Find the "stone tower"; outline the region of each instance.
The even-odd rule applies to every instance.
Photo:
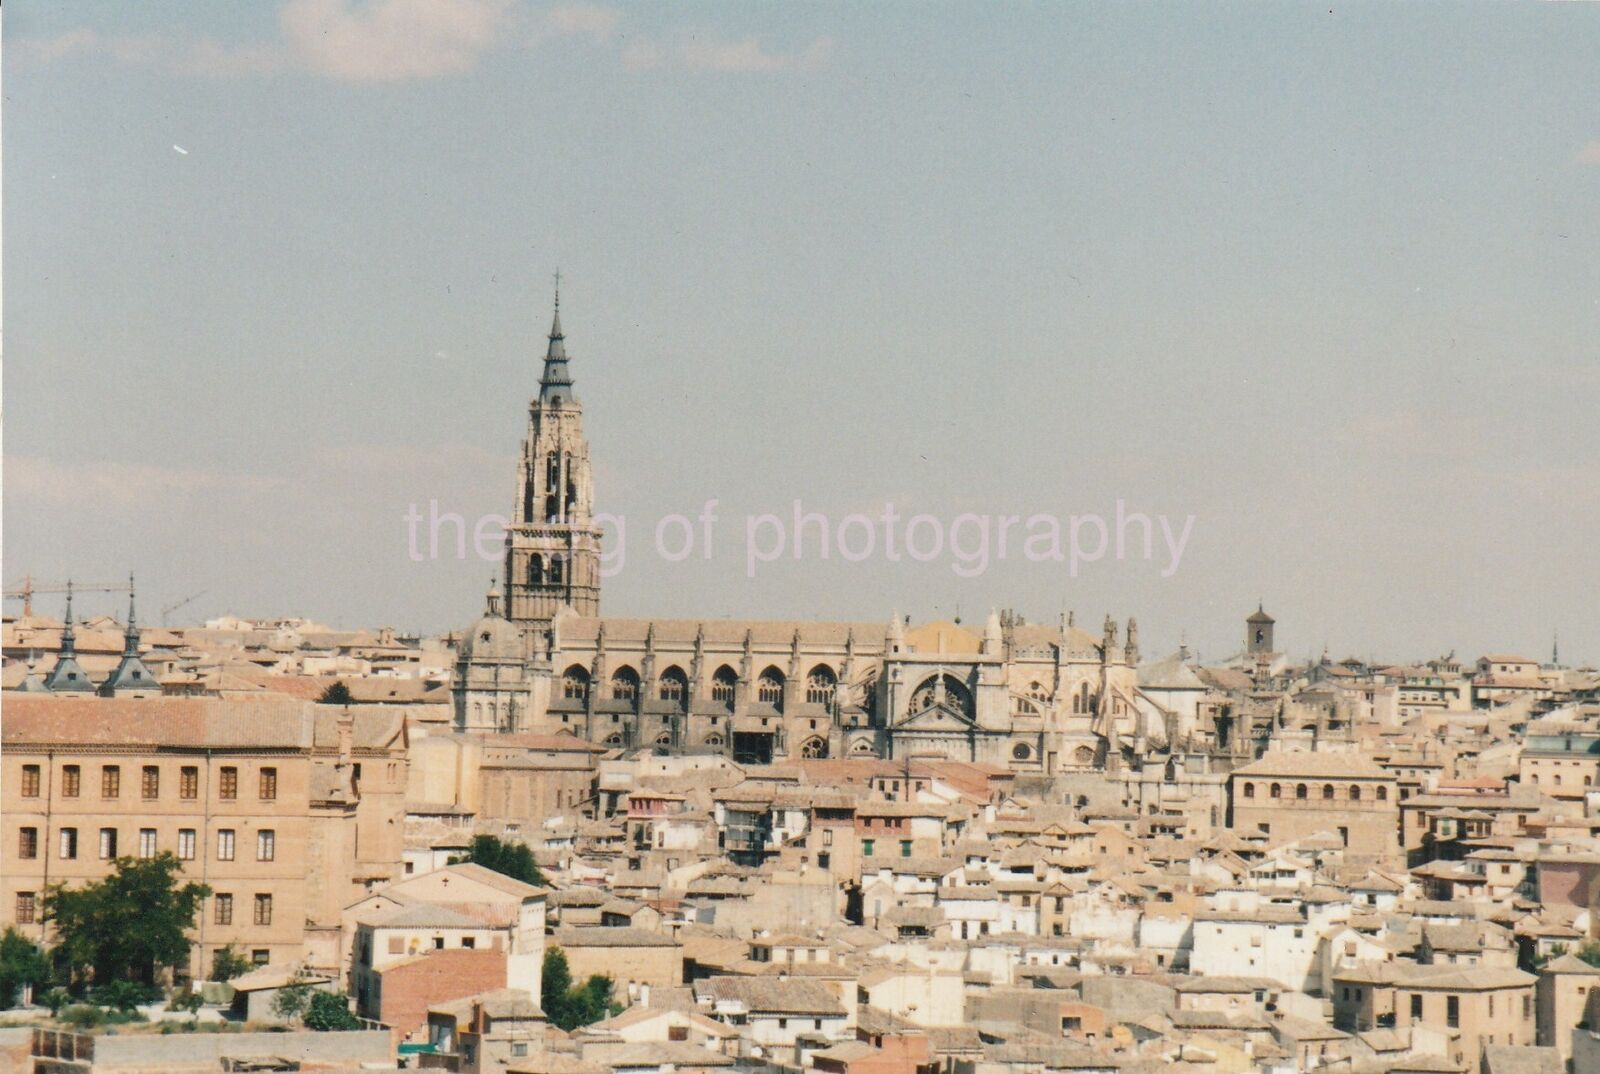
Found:
[[[1265,613],[1262,605],[1258,602],[1258,609],[1247,618],[1246,653],[1251,654],[1269,653],[1274,652],[1273,630],[1275,621],[1269,614]]]
[[[582,428],[582,407],[574,394],[559,314],[559,289],[538,393],[530,400],[528,428],[520,462],[515,510],[507,534],[504,587],[506,618],[525,629],[546,633],[559,610],[568,605],[585,617],[599,614],[601,534],[593,519],[593,490],[587,443]]]

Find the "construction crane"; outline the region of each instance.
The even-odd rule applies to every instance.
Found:
[[[59,583],[37,584],[31,575],[25,575],[19,585],[7,587],[3,594],[5,600],[19,599],[23,601],[23,617],[33,616],[33,597],[38,594],[66,593],[70,588],[73,593],[94,592],[129,593],[131,587],[129,583],[117,584],[99,584]]]
[[[161,609],[161,622],[163,627],[168,626],[168,617],[171,613],[184,607],[205,595],[209,591],[202,591],[166,606]]]

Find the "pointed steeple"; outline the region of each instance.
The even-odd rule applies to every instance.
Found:
[[[540,403],[557,405],[565,401],[574,401],[573,384],[568,366],[563,333],[559,313],[559,287],[560,273],[556,273],[555,306],[543,371],[540,382]]]
[[[134,576],[130,571],[129,602],[129,613],[125,631],[125,637],[124,656],[137,655],[139,649],[140,633],[137,626],[135,599],[135,583]]]
[[[74,618],[72,608],[73,586],[69,579],[66,589],[66,608],[65,621],[60,643],[60,649],[56,662],[45,678],[45,685],[53,692],[92,692],[96,687],[76,659]]]
[[[140,633],[137,626],[134,590],[134,575],[130,573],[130,599],[123,654],[116,668],[100,687],[100,693],[105,696],[138,691],[150,693],[160,693],[160,685],[154,673],[140,657]]]

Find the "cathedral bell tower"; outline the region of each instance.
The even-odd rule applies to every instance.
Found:
[[[574,394],[559,313],[559,278],[558,274],[554,316],[538,392],[529,403],[529,424],[520,462],[516,504],[506,538],[505,587],[506,618],[526,629],[547,631],[559,610],[568,605],[582,616],[599,614],[601,533],[593,520],[593,491],[587,443],[582,429],[582,408]]]

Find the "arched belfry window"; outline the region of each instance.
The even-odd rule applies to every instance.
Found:
[[[545,565],[543,555],[535,553],[530,559],[528,571],[528,583],[532,586],[539,586],[545,583]]]
[[[559,517],[559,501],[556,495],[552,494],[545,497],[545,520],[548,522],[556,522]]]
[[[547,457],[547,477],[546,488],[553,491],[560,488],[560,466],[558,454],[552,451]]]
[[[547,580],[550,584],[557,585],[563,584],[565,580],[565,565],[562,555],[552,555],[549,560],[548,565]]]

